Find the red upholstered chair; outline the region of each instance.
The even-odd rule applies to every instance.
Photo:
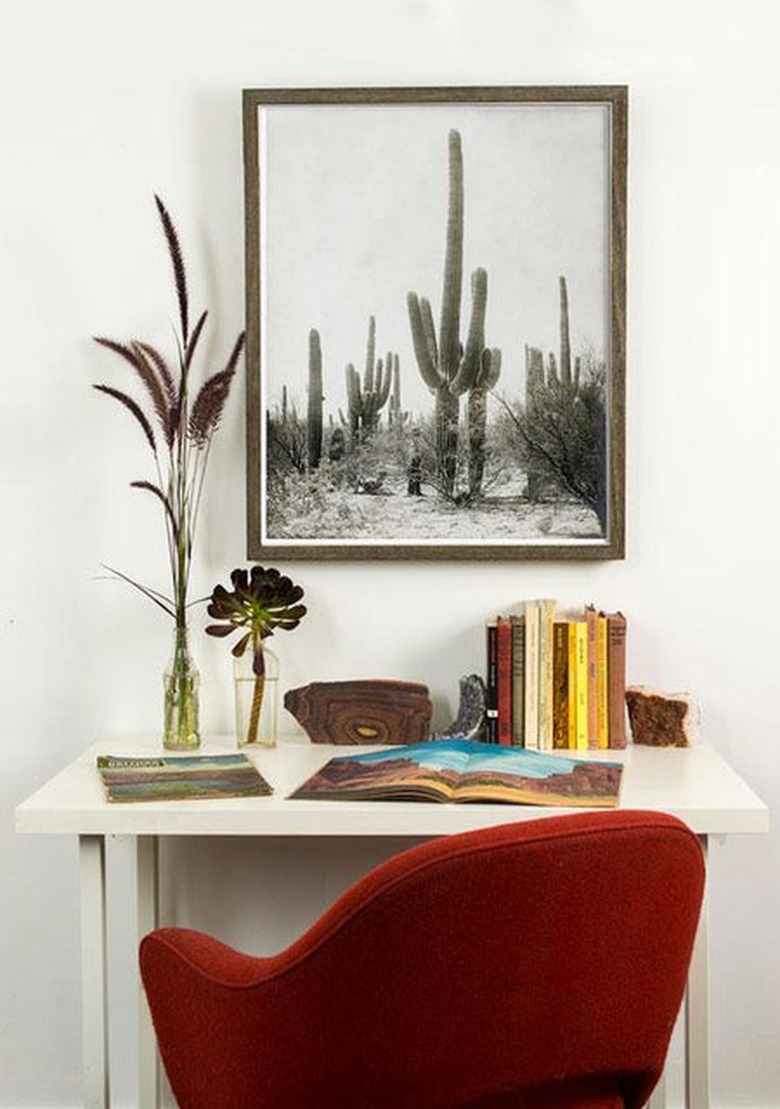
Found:
[[[437,839],[400,854],[355,883],[304,935],[283,952],[265,959],[243,955],[198,932],[161,928],[143,939],[140,953],[142,975],[168,1077],[181,1109],[531,1109],[626,1109],[643,1105],[660,1075],[684,988],[705,883],[702,855],[695,835],[674,818],[652,813],[611,811],[538,819]]]

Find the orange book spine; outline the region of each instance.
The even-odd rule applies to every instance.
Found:
[[[613,748],[625,748],[627,744],[625,694],[626,650],[626,636],[627,626],[625,617],[621,612],[607,615],[608,637],[608,720],[609,746]]]

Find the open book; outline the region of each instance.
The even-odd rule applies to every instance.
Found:
[[[97,757],[97,767],[106,799],[113,802],[157,801],[264,796],[272,793],[271,787],[247,756],[239,754],[139,758],[106,755]]]
[[[449,739],[389,748],[369,753],[334,757],[290,795],[293,799],[491,802],[572,807],[617,807],[622,768],[620,763],[566,757],[460,739]]]

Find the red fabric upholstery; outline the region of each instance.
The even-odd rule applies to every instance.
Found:
[[[643,1105],[661,1072],[684,987],[703,892],[704,867],[696,836],[680,822],[664,815],[619,810],[546,818],[433,840],[393,858],[356,883],[295,944],[269,959],[246,956],[199,932],[161,928],[141,941],[140,964],[164,1064],[181,1109],[621,1109]]]

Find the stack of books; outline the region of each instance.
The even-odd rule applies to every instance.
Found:
[[[559,615],[554,599],[525,600],[518,615],[502,616],[487,622],[487,705],[488,741],[537,750],[579,750],[618,749],[626,746],[625,691],[626,618],[621,612],[603,613],[591,605],[572,615]]]

